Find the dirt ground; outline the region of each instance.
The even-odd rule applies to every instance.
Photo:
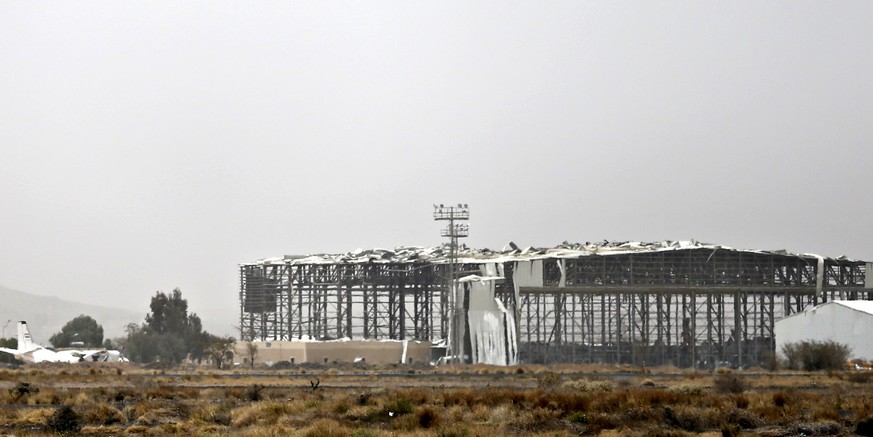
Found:
[[[747,371],[698,372],[672,368],[647,369],[605,366],[414,366],[318,365],[222,370],[194,367],[147,367],[126,364],[32,365],[0,371],[0,434],[31,435],[66,433],[102,435],[142,434],[362,436],[379,435],[700,435],[838,435],[865,434],[868,419],[873,415],[873,373],[860,371],[823,373]]]

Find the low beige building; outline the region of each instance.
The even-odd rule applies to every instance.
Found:
[[[352,363],[356,361],[362,361],[368,364],[426,363],[430,361],[431,353],[431,343],[427,341],[346,341],[339,340],[335,341],[255,341],[251,343],[257,348],[254,360],[256,364],[272,365],[280,361],[287,361],[293,363],[309,363],[328,364],[336,362],[343,363]],[[250,355],[248,342],[238,341],[234,348],[236,364],[247,365]]]

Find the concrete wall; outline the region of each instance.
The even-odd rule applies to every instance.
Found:
[[[285,341],[254,341],[257,348],[257,354],[255,358],[255,364],[266,364],[271,365],[280,361],[288,361],[296,363],[316,363],[320,364],[338,362],[352,363],[357,358],[364,358],[367,364],[388,364],[401,363],[405,344],[406,350],[406,363],[426,363],[430,361],[431,353],[431,343],[424,341],[335,341],[313,342]],[[237,342],[235,346],[235,363],[248,364],[247,342]]]
[[[865,288],[873,288],[873,262],[869,262],[866,264],[865,277]]]
[[[873,331],[873,315],[852,309],[834,302],[829,302],[808,310],[777,321],[775,325],[776,352],[781,354],[783,344],[797,342],[805,340],[831,340],[848,345],[851,349],[850,358],[873,359],[873,343],[869,340]]]

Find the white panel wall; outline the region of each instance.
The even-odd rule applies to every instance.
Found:
[[[806,340],[831,340],[848,345],[851,349],[850,358],[873,359],[873,342],[869,341],[873,330],[873,315],[854,310],[835,303],[826,303],[813,309],[802,312],[775,322],[776,352],[782,356],[782,346],[787,343],[791,343]]]

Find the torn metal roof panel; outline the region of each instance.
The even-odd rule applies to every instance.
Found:
[[[698,242],[694,240],[663,241],[646,243],[634,241],[611,242],[605,240],[601,242],[571,243],[565,242],[555,247],[547,248],[528,247],[520,251],[512,241],[501,251],[487,249],[472,249],[465,246],[460,247],[457,256],[457,262],[470,264],[483,263],[499,263],[520,260],[559,258],[576,258],[588,256],[612,256],[636,253],[649,253],[669,251],[696,250],[702,249],[735,251],[749,253],[798,257],[813,260],[821,256],[807,253],[800,254],[790,253],[784,250],[740,250],[725,246]],[[268,265],[285,264],[292,265],[345,263],[349,264],[368,263],[421,263],[426,262],[439,264],[448,262],[449,252],[448,244],[431,247],[409,246],[399,246],[393,249],[360,249],[342,254],[287,255],[283,257],[265,258],[252,263],[244,263],[241,265]],[[839,256],[838,260],[856,261]],[[822,257],[829,260],[835,258]]]

